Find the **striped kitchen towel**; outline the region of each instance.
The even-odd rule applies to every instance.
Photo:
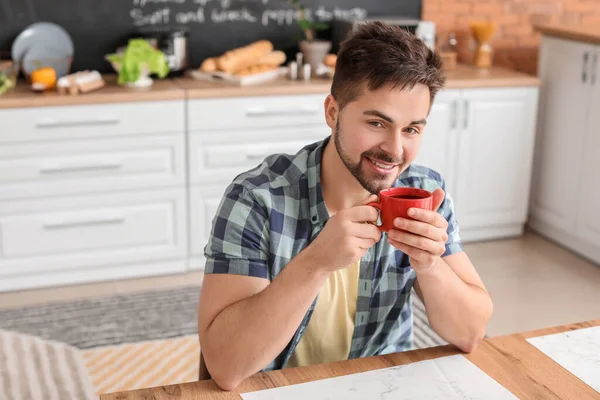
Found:
[[[80,400],[97,399],[87,373],[82,357],[77,349],[69,345],[0,329],[0,399],[13,400]]]

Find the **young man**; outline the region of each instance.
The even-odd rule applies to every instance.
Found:
[[[484,336],[486,324],[492,313],[492,301],[467,255],[462,250],[451,198],[439,173],[414,164],[434,98],[445,82],[439,58],[411,33],[376,22],[364,25],[344,42],[340,50],[330,95],[325,100],[325,118],[333,133],[328,139],[308,146],[295,155],[272,155],[257,167],[237,177],[227,189],[214,220],[210,239],[205,249],[206,269],[199,310],[199,333],[202,352],[209,372],[220,387],[229,391],[255,372],[409,350],[412,342],[411,288],[423,299],[431,325],[440,336],[467,353],[473,350]],[[418,187],[434,192],[435,211],[414,210],[413,220],[396,219],[397,229],[383,235],[373,223],[378,219],[378,210],[366,205],[380,190],[394,186]]]

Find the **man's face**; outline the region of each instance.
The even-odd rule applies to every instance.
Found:
[[[389,188],[400,175],[415,159],[419,151],[428,113],[430,108],[430,93],[427,86],[418,83],[412,90],[391,89],[391,84],[374,91],[367,91],[355,101],[348,103],[338,115],[334,131],[334,141],[338,154],[347,168],[363,187],[371,193],[378,194],[382,189]]]

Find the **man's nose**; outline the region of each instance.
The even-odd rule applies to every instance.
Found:
[[[383,151],[387,153],[396,160],[402,159],[403,155],[403,137],[401,132],[397,132],[389,136],[386,141],[384,141],[380,147]]]

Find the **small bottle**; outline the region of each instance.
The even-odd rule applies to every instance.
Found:
[[[298,65],[295,61],[291,61],[288,65],[289,73],[289,78],[292,80],[297,80],[298,78]]]
[[[447,43],[445,47],[445,51],[450,52],[457,52],[457,41],[456,36],[454,32],[450,32],[449,34]]]
[[[303,69],[303,77],[304,81],[306,81],[310,80],[311,76],[311,65],[307,63],[308,64],[304,64]]]

